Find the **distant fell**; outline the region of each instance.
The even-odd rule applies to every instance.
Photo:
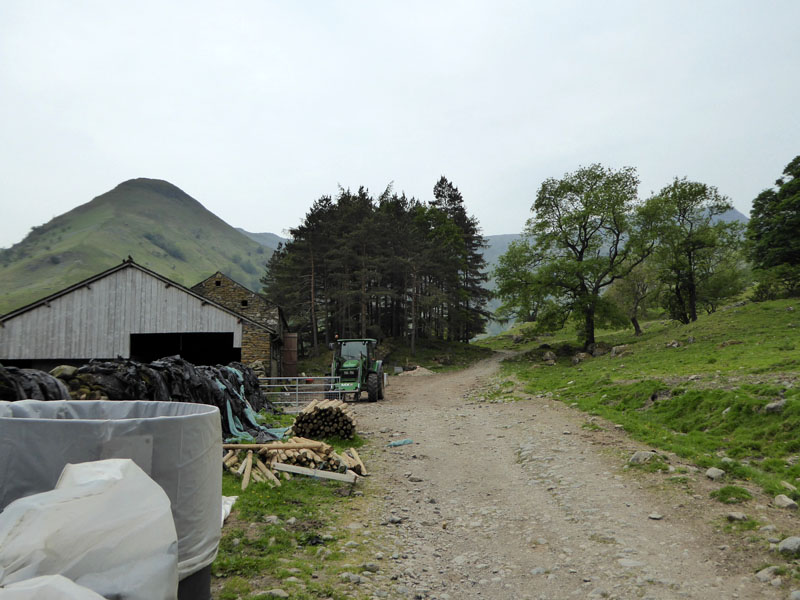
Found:
[[[126,181],[100,196],[33,229],[21,242],[0,252],[0,315],[22,306],[115,265],[130,255],[139,263],[184,285],[191,286],[219,270],[256,292],[261,287],[259,282],[272,249],[252,240],[209,211],[198,201],[173,184],[163,180],[140,178]]]
[[[276,250],[280,244],[285,244],[288,240],[273,233],[266,232],[258,233],[249,232],[241,228],[236,227],[237,230],[248,237],[252,240],[266,247]]]

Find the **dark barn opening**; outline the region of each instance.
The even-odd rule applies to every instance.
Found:
[[[167,356],[180,355],[184,360],[197,365],[204,365],[227,364],[231,362],[241,360],[241,349],[233,347],[233,333],[229,332],[222,333],[180,333],[130,334],[131,350],[131,359],[141,362],[150,362]]]

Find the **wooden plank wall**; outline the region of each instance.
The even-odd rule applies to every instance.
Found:
[[[134,267],[130,267],[111,273],[106,277],[51,301],[49,306],[42,305],[5,322],[5,327],[0,328],[0,359],[49,359],[130,357],[130,333],[234,332],[234,347],[240,348],[242,340],[242,325],[237,317],[201,300]]]

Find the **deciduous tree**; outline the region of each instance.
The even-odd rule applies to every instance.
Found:
[[[604,289],[618,279],[624,277],[651,253],[654,243],[654,212],[649,205],[639,205],[637,197],[638,179],[635,169],[630,167],[614,170],[595,164],[565,175],[562,179],[548,179],[540,187],[533,207],[534,215],[529,221],[526,233],[535,238],[543,257],[543,262],[536,272],[534,287],[548,299],[549,309],[540,317],[548,324],[563,324],[571,314],[579,318],[579,335],[586,347],[595,342],[595,321],[603,315],[606,301],[602,296]]]

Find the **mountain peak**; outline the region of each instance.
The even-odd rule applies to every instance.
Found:
[[[167,197],[182,201],[186,201],[197,202],[197,201],[175,185],[164,180],[145,178],[135,178],[123,182],[117,185],[112,191],[117,191],[128,192],[136,190],[151,192]]]

